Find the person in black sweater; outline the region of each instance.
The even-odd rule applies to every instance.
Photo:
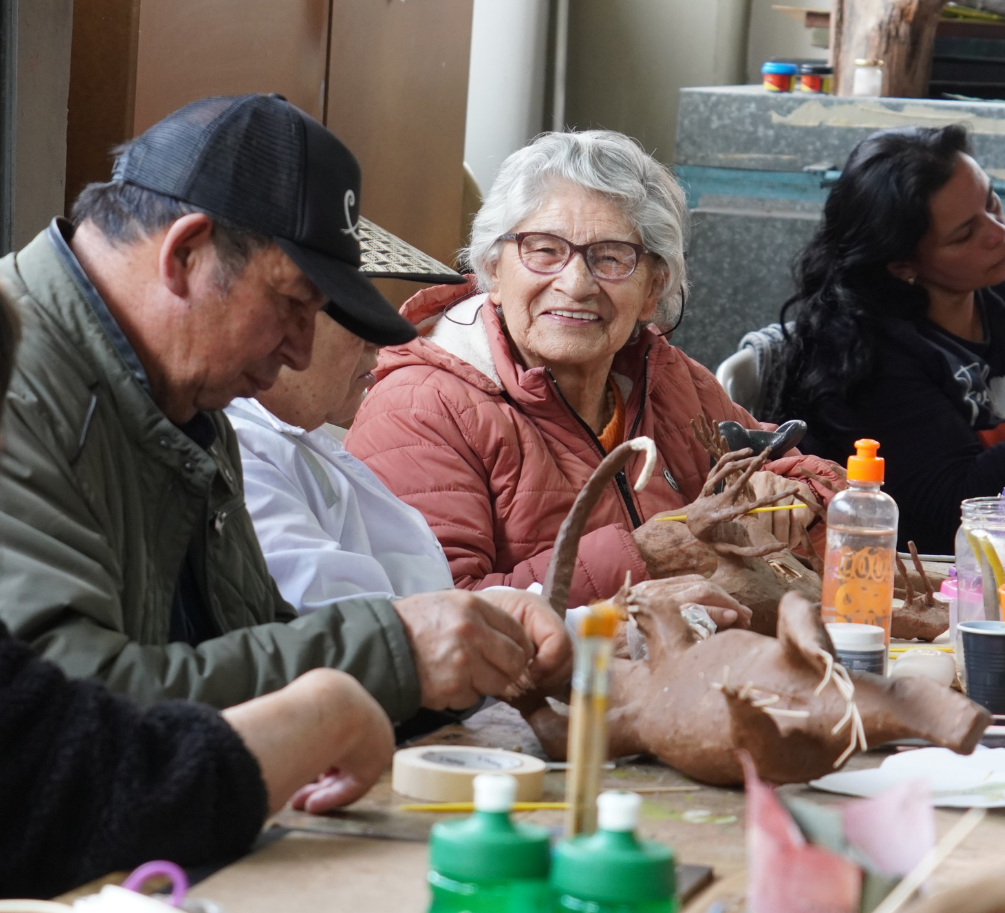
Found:
[[[267,814],[280,809],[292,795],[294,806],[318,813],[359,799],[387,767],[393,748],[392,725],[375,700],[350,676],[332,669],[314,669],[280,690],[221,712],[193,702],[170,701],[142,711],[98,682],[69,680],[54,664],[41,660],[0,623],[0,860],[0,897],[50,897],[108,872],[162,857],[188,866],[233,858],[250,848]],[[10,379],[17,339],[17,319],[0,297],[0,405]]]
[[[796,293],[783,305],[781,323],[794,319],[767,387],[764,420],[805,419],[810,430],[800,449],[843,463],[861,437],[878,439],[886,464],[886,489],[900,507],[899,548],[912,539],[921,552],[952,554],[962,499],[999,494],[1005,485],[1005,307],[1000,286],[1005,280],[1005,218],[990,179],[971,157],[966,127],[953,124],[942,128],[904,128],[876,132],[856,146],[828,198],[820,226],[795,263]]]

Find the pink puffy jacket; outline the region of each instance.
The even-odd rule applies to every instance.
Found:
[[[383,349],[377,371],[379,381],[365,398],[346,441],[348,449],[366,462],[395,494],[422,512],[443,546],[458,587],[474,589],[503,584],[522,588],[543,580],[556,534],[574,499],[604,455],[597,438],[568,405],[546,368],[525,369],[514,360],[495,309],[471,285],[428,288],[405,303],[401,312],[420,329],[420,338],[407,345]],[[578,605],[614,594],[629,570],[635,583],[649,577],[630,532],[658,512],[687,505],[697,497],[710,468],[709,456],[691,433],[690,421],[702,412],[708,420],[735,420],[748,427],[759,427],[753,417],[731,401],[710,372],[650,330],[617,354],[612,370],[625,401],[627,438],[644,435],[655,439],[659,457],[652,480],[641,493],[630,490],[644,460],[641,454],[627,465],[625,477],[612,484],[591,516],[581,543],[569,604]],[[783,476],[802,464],[821,476],[838,481],[832,465],[816,457],[789,455],[767,466]],[[814,484],[819,499],[826,503],[832,492]]]

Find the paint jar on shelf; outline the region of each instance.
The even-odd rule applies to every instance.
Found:
[[[767,91],[776,92],[791,92],[798,75],[798,67],[793,63],[774,61],[768,61],[762,65],[761,69],[764,87]]]
[[[857,58],[855,62],[855,69],[853,74],[852,95],[858,97],[877,97],[883,95],[884,73],[884,63],[881,59],[867,58]]]
[[[833,94],[833,68],[827,63],[803,63],[799,68],[800,92],[815,94]]]

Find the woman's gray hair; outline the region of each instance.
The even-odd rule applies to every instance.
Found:
[[[653,321],[663,330],[672,327],[679,316],[687,282],[685,262],[688,216],[685,194],[668,168],[649,155],[634,139],[614,131],[595,130],[580,132],[544,133],[506,159],[473,224],[470,244],[465,252],[483,291],[489,290],[491,272],[495,269],[501,250],[500,236],[511,231],[547,202],[548,193],[560,182],[569,182],[612,199],[638,233],[644,246],[662,259],[668,267],[668,282],[660,299]]]

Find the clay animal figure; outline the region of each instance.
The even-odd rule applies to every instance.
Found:
[[[961,753],[971,753],[991,719],[989,713],[963,695],[926,678],[890,679],[869,674],[848,673],[836,660],[817,608],[793,592],[782,599],[777,638],[733,628],[703,640],[681,616],[680,605],[665,591],[653,600],[645,590],[625,590],[615,599],[627,609],[648,644],[648,660],[614,660],[611,671],[608,724],[610,757],[649,753],[697,780],[722,786],[744,782],[736,748],[748,750],[762,779],[777,783],[803,782],[836,770],[855,752],[895,738],[919,737]],[[567,720],[544,700],[523,712],[549,755],[558,760],[566,756]]]
[[[897,561],[898,572],[904,585],[904,600],[902,605],[894,607],[891,626],[891,636],[900,639],[917,639],[930,642],[949,628],[949,610],[947,604],[936,600],[934,587],[925,570],[913,542],[909,542],[908,546],[922,589],[921,593],[916,591],[907,568],[898,556]]]
[[[703,640],[681,616],[681,605],[673,596],[673,580],[659,587],[626,588],[614,598],[644,637],[649,651],[647,660],[614,660],[611,669],[609,732],[611,756],[649,752],[695,779],[719,785],[740,784],[744,778],[735,750],[742,747],[752,755],[761,778],[777,783],[802,782],[838,768],[856,751],[896,737],[919,736],[964,754],[972,751],[991,718],[988,712],[958,693],[926,679],[888,680],[874,675],[849,673],[834,660],[833,647],[820,620],[818,607],[795,592],[785,594],[778,609],[778,638],[742,630],[727,630]],[[547,597],[567,591],[577,542],[591,505],[586,497],[577,501],[559,537],[544,589]],[[524,698],[519,707],[552,758],[565,757],[568,720],[542,698]],[[631,452],[618,449],[605,460],[596,475],[619,469]],[[643,445],[635,441],[622,446],[640,450]],[[719,516],[713,509],[705,523]]]

